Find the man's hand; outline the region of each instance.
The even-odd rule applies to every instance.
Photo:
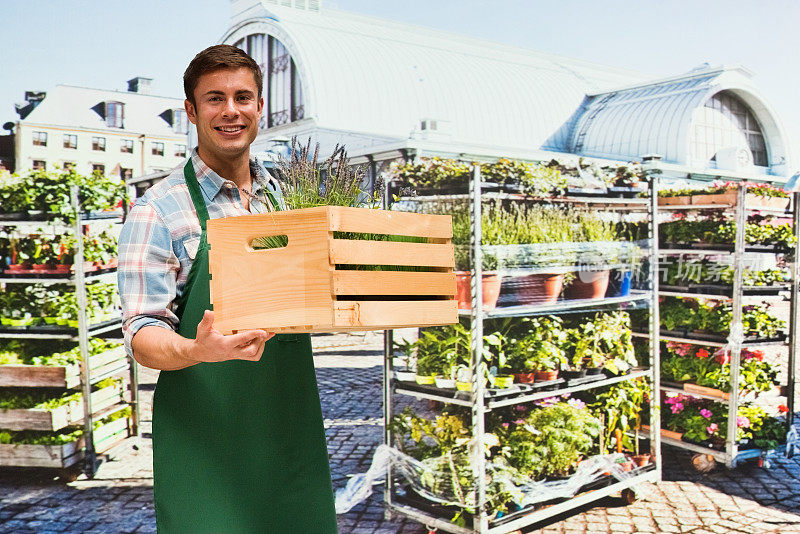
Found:
[[[214,315],[212,311],[206,310],[202,319],[197,328],[197,335],[187,356],[191,359],[201,362],[215,362],[239,359],[243,360],[256,361],[260,359],[266,342],[273,337],[276,333],[268,333],[263,330],[251,330],[227,336],[223,335],[217,330],[213,328]]]

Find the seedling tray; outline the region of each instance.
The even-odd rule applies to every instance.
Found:
[[[262,329],[280,333],[354,331],[445,325],[458,322],[451,217],[445,216],[330,206],[217,219],[207,222],[210,248],[211,299],[215,316],[215,327],[224,334],[250,329]],[[255,249],[254,240],[271,236],[286,236],[288,244],[280,248]],[[410,236],[424,242],[352,239],[367,235]]]
[[[0,387],[37,387],[74,388],[81,385],[81,373],[80,366],[76,364],[67,366],[21,365],[0,365]],[[100,376],[121,366],[126,357],[123,346],[89,357],[91,374],[95,376]]]

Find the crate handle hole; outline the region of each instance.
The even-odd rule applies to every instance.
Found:
[[[284,234],[280,235],[264,236],[253,238],[249,241],[247,247],[250,252],[265,250],[286,248],[288,244],[288,236]]]

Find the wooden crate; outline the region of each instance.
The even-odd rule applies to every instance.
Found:
[[[763,197],[750,193],[746,194],[746,207],[754,209],[758,208],[784,210],[788,208],[790,203],[790,198]],[[694,195],[691,197],[693,205],[725,205],[736,206],[738,201],[738,191],[727,191],[729,192],[707,195]]]
[[[276,332],[324,332],[370,330],[451,324],[457,322],[457,311],[451,217],[356,208],[326,206],[306,209],[210,220],[207,225],[210,250],[211,296],[215,318],[215,328],[225,334],[248,329],[263,329]],[[367,233],[423,237],[427,242],[419,243],[334,238],[334,232]],[[256,250],[250,245],[255,238],[281,235],[288,236],[288,245],[283,248]],[[340,267],[348,265],[412,266],[430,269],[424,272],[381,270],[347,270]]]
[[[60,445],[0,444],[0,467],[27,467],[64,468],[74,465],[82,459],[85,441],[82,437],[74,441]],[[130,435],[130,422],[128,418],[122,418],[104,425],[93,432],[96,452],[100,453],[109,449]]]
[[[27,430],[46,431],[57,431],[67,426],[82,423],[84,414],[83,401],[79,400],[59,407],[53,410],[39,409],[12,409],[0,410],[0,428],[13,431]],[[124,400],[124,385],[116,384],[91,393],[92,411],[96,414]]]
[[[671,197],[658,197],[658,205],[690,205],[692,200],[690,196],[675,196]]]
[[[0,387],[37,387],[74,388],[81,385],[81,371],[79,365],[61,366],[15,365],[0,365]],[[124,347],[120,347],[90,357],[90,368],[92,375],[98,376],[112,370],[120,365],[121,361],[126,358]]]

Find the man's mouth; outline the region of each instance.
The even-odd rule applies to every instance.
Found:
[[[245,126],[241,125],[237,125],[233,126],[222,126],[214,127],[215,130],[226,133],[235,133],[244,129],[245,129]]]

